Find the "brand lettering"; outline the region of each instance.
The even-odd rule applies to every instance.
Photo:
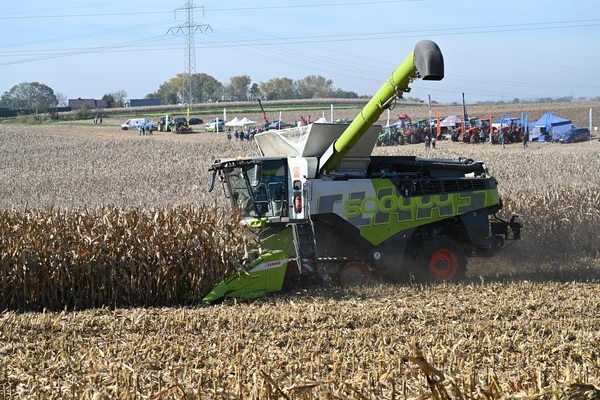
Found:
[[[281,265],[282,262],[281,261],[277,261],[275,262],[270,262],[267,264],[267,268],[268,267],[274,266]]]
[[[350,193],[348,199],[343,201],[343,212],[342,216],[355,226],[360,227],[364,226],[392,224],[402,222],[444,218],[480,209],[485,206],[486,192],[456,193],[425,196],[405,197],[397,195],[395,188],[388,187],[379,189],[376,197],[371,197],[364,191]]]

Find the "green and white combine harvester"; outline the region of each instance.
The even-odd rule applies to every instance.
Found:
[[[484,162],[460,158],[455,160],[404,156],[371,156],[381,128],[373,125],[384,111],[407,91],[412,80],[438,81],[444,78],[444,60],[438,45],[427,40],[418,42],[413,51],[350,124],[318,123],[258,134],[254,137],[262,156],[215,160],[211,168],[211,192],[218,179],[233,209],[243,209],[243,224],[258,231],[262,251],[246,269],[246,273],[237,274],[219,283],[203,300],[209,302],[225,297],[254,298],[287,288],[295,288],[315,280],[331,279],[343,286],[368,284],[372,272],[385,277],[410,277],[424,281],[459,281],[465,277],[468,257],[489,256],[504,248],[508,241],[519,239],[521,226],[516,215],[504,220],[496,216],[502,206],[496,179],[489,175]]]

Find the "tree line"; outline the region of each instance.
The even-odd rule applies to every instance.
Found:
[[[253,83],[249,75],[232,76],[228,83],[222,83],[212,76],[204,73],[191,74],[191,103],[215,102],[224,100],[233,101],[246,101],[258,98],[265,100],[278,100],[324,98],[363,98],[369,96],[359,96],[356,92],[342,90],[333,86],[333,81],[319,75],[310,75],[298,80],[287,78],[274,78],[265,82]],[[52,108],[67,106],[67,97],[44,84],[37,82],[24,82],[14,86],[0,97],[0,107],[12,110],[48,110]],[[145,99],[160,99],[163,104],[178,104],[188,101],[184,87],[189,85],[188,75],[181,73],[159,85],[157,90],[146,95]],[[122,90],[105,93],[102,99],[107,101],[109,108],[124,107],[127,99],[127,92]]]
[[[324,98],[361,98],[356,92],[348,91],[333,87],[333,81],[319,75],[310,75],[298,80],[287,78],[273,78],[265,82],[253,83],[251,77],[247,75],[233,76],[228,83],[224,84],[208,74],[203,73],[191,74],[191,103],[198,103],[224,100],[233,101],[246,101],[258,98],[265,100],[278,100]],[[189,84],[187,74],[180,74],[161,84],[157,90],[146,95],[146,99],[160,99],[163,104],[177,104],[183,102],[187,102],[185,86]]]

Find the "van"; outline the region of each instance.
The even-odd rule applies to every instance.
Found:
[[[136,129],[140,125],[144,126],[150,123],[150,121],[145,118],[140,118],[136,119],[130,119],[121,125],[121,129],[123,130],[132,129]]]
[[[220,132],[224,131],[224,129],[225,121],[220,119],[214,119],[205,124],[205,129],[208,133],[208,131],[216,132]]]

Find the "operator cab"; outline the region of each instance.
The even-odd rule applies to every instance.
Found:
[[[278,218],[287,217],[288,211],[288,204],[286,196],[287,190],[287,164],[286,159],[265,159],[261,160],[234,160],[213,164],[212,173],[218,173],[226,194],[230,201],[233,208],[241,210],[243,218]]]

